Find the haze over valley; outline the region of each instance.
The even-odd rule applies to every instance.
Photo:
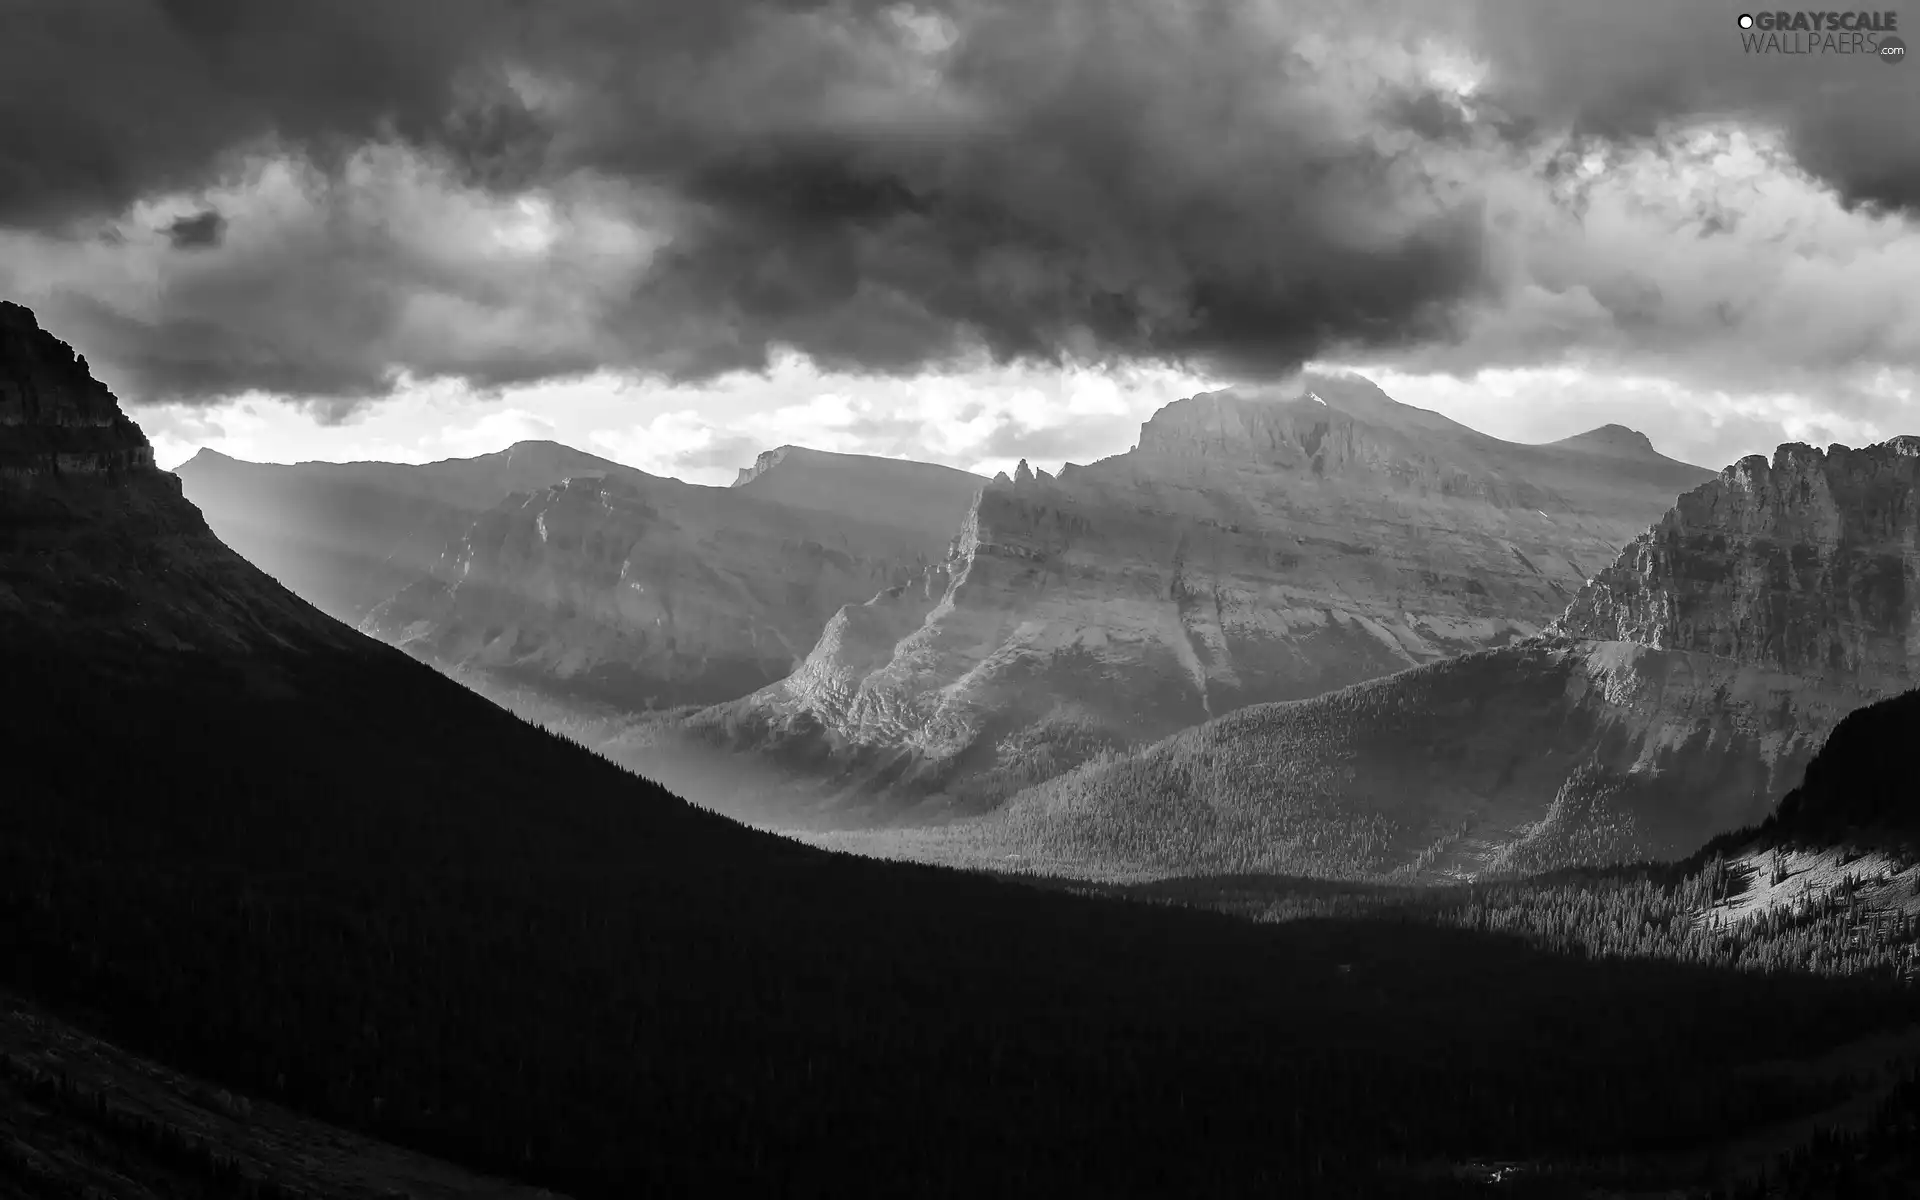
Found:
[[[187,496],[297,589],[367,631],[708,805],[771,828],[836,833],[834,844],[993,866],[1019,861],[1086,875],[1259,871],[1349,879],[1441,879],[1673,857],[1763,817],[1847,711],[1911,686],[1914,440],[1825,452],[1795,445],[1712,472],[1662,456],[1640,433],[1613,425],[1542,446],[1507,443],[1393,399],[1361,376],[1305,375],[1296,388],[1202,394],[1170,402],[1142,426],[1135,449],[1094,463],[984,478],[930,464],[782,448],[762,453],[724,489],[659,478],[551,444],[519,443],[495,455],[426,465],[246,464],[204,453],[180,468]]]
[[[1165,0],[542,0],[11,0],[0,8],[0,1153],[3,1200],[627,1200],[630,1196],[1299,1197],[1303,1200],[1906,1200],[1920,1172],[1920,351],[1920,97],[1896,12],[1745,14],[1671,2]]]

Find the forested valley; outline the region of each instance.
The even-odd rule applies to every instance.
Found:
[[[1730,886],[1707,867],[1669,876],[1502,885],[1423,913],[1415,900],[1358,907],[1308,890],[1272,922],[1062,894],[965,874],[836,856],[730,824],[496,708],[396,653],[288,655],[295,694],[257,687],[263,664],[96,649],[64,657],[10,643],[8,664],[42,681],[27,712],[0,730],[15,797],[0,813],[0,917],[15,934],[4,982],[138,1051],[378,1137],[584,1197],[734,1186],[957,1195],[993,1189],[1284,1191],[1311,1195],[1474,1194],[1477,1163],[1519,1161],[1542,1189],[1670,1171],[1641,1151],[1677,1152],[1834,1104],[1847,1081],[1771,1067],[1915,1021],[1920,997],[1898,977],[1895,948],[1823,958],[1848,915],[1829,911],[1722,943],[1682,932],[1684,911]]]

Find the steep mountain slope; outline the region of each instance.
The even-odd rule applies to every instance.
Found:
[[[687,723],[696,741],[767,753],[825,778],[814,798],[847,815],[850,791],[894,808],[931,795],[930,809],[975,809],[1102,749],[1152,738],[1252,703],[1310,696],[1419,663],[1531,635],[1560,613],[1587,576],[1707,472],[1659,456],[1639,436],[1615,427],[1543,447],[1509,444],[1391,399],[1358,377],[1315,377],[1294,397],[1204,394],[1166,406],[1144,425],[1135,451],[1053,477],[1026,468],[984,489],[943,568],[916,581],[908,604],[886,601],[846,614],[858,637],[836,628],[791,678]]]
[[[17,1000],[0,994],[0,1193],[12,1200],[46,1200],[85,1196],[127,1200],[213,1200],[235,1196],[359,1200],[404,1196],[414,1200],[564,1200],[550,1191],[476,1176],[460,1168],[360,1136],[142,1060]]]
[[[632,469],[552,442],[526,441],[493,454],[417,465],[378,462],[273,464],[247,463],[205,448],[177,469],[186,497],[198,507],[222,540],[326,613],[351,624],[427,570],[477,516],[513,492],[542,488],[575,475],[630,474]]]
[[[1911,685],[1920,659],[1920,622],[1915,619],[1916,540],[1920,538],[1920,499],[1914,492],[1920,469],[1920,437],[1903,437],[1858,451],[1837,445],[1824,452],[1799,443],[1780,446],[1772,461],[1752,455],[1724,471],[1718,483],[1689,493],[1585,588],[1556,625],[1575,638],[1612,639],[1757,663],[1806,676],[1839,678],[1883,691]]]
[[[1823,737],[1852,708],[1915,683],[1920,523],[1920,438],[1901,438],[1862,450],[1783,445],[1772,460],[1750,456],[1688,495],[1586,586],[1546,637],[1422,668],[1309,701],[1247,709],[1130,756],[1118,756],[1019,797],[1006,819],[1020,837],[1058,852],[1191,868],[1227,865],[1362,876],[1402,870],[1536,870],[1566,863],[1682,854],[1714,834],[1756,821],[1793,782]]]
[[[792,672],[838,609],[903,583],[943,554],[961,507],[920,519],[904,502],[891,521],[788,505],[753,486],[717,489],[628,472],[587,478],[509,497],[475,521],[420,578],[377,606],[362,624],[365,630],[441,666],[498,678],[560,700],[603,703],[626,711],[725,701],[743,695]]]
[[[478,1168],[586,1197],[661,1194],[983,1195],[1152,1193],[1461,1196],[1474,1163],[1517,1159],[1567,1185],[1627,1177],[1626,1150],[1697,1145],[1832,1104],[1830,1089],[1756,1060],[1818,1053],[1910,1015],[1900,998],[1828,978],[1742,976],[1672,963],[1572,960],[1501,937],[1394,922],[1322,921],[1275,927],[1021,888],[976,877],[836,857],[725,822],[523,723],[408,658],[318,614],[218,542],[68,350],[10,305],[0,311],[0,670],[33,684],[0,727],[8,787],[0,801],[0,983],[116,1042],[225,1087]],[[1629,1177],[1647,1185],[1684,1182],[1657,1162]]]
[[[222,538],[322,610],[446,668],[492,673],[558,698],[601,701],[629,709],[716,702],[738,697],[791,672],[839,606],[868,599],[945,554],[959,518],[984,480],[946,467],[786,448],[763,455],[756,474],[736,489],[691,487],[549,442],[522,442],[496,454],[418,465],[379,463],[254,464],[204,450],[178,470],[186,491]]]
[[[1911,860],[1920,860],[1920,786],[1915,786],[1915,747],[1920,744],[1920,689],[1858,709],[1837,724],[1805,771],[1803,780],[1785,796],[1757,829],[1736,832],[1721,840],[1722,847],[1752,844],[1824,848],[1838,846],[1889,851]]]

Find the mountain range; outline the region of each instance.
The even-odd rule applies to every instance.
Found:
[[[898,820],[973,814],[1103,752],[1120,751],[1252,704],[1314,696],[1408,667],[1532,636],[1557,617],[1588,577],[1709,472],[1660,456],[1643,436],[1613,425],[1546,446],[1507,443],[1388,397],[1364,378],[1310,375],[1299,394],[1209,393],[1176,402],[1153,414],[1131,452],[1052,475],[1022,467],[982,490],[947,558],[908,583],[837,613],[799,670],[751,695],[689,718],[682,727],[696,743],[767,757],[812,785],[780,798],[779,819]]]
[[[380,464],[260,466],[203,454],[181,469],[190,495],[215,505],[215,520],[370,631],[532,715],[613,714],[589,740],[728,809],[783,825],[861,826],[963,822],[965,838],[1077,869],[1258,870],[1346,877],[1443,877],[1672,856],[1762,816],[1847,711],[1911,685],[1912,438],[1858,451],[1788,446],[1713,474],[1660,456],[1641,435],[1614,425],[1541,447],[1502,442],[1390,398],[1360,377],[1316,375],[1294,393],[1212,393],[1169,404],[1144,425],[1134,451],[1087,466],[985,479],[948,468],[785,447],[761,455],[730,488],[695,488],[542,442],[419,468]],[[620,715],[712,704],[634,726]]]
[[[119,1194],[301,1194],[240,1140],[280,1137],[286,1108],[353,1133],[291,1132],[317,1154],[380,1156],[369,1137],[582,1198],[685,1191],[953,1195],[1010,1192],[1457,1196],[1607,1188],[1702,1196],[1729,1153],[1868,1093],[1855,1059],[1914,1018],[1913,992],[1876,983],[1886,952],[1820,941],[1812,970],[1745,971],[1722,965],[1799,952],[1805,939],[1755,924],[1731,952],[1677,915],[1726,895],[1721,873],[1595,883],[1574,911],[1554,885],[1523,893],[1500,929],[1487,923],[1492,892],[1377,919],[1338,915],[1267,925],[824,853],[707,813],[512,715],[310,606],[220,542],[83,360],[15,305],[0,304],[0,664],[21,686],[0,735],[9,784],[0,806],[0,983],[105,1040],[203,1078],[205,1122],[163,1097],[147,1119],[95,1088],[104,1049],[34,1022],[7,1022],[0,1119],[33,1135],[0,1148],[6,1188],[33,1197],[120,1178]],[[1671,945],[1671,954],[1599,954],[1598,947]]]
[[[1919,670],[1920,438],[1899,438],[1861,450],[1783,445],[1772,459],[1752,455],[1691,492],[1591,579],[1542,637],[1421,667],[1302,702],[1252,707],[1181,733],[1137,754],[1114,755],[1018,797],[1003,816],[1013,839],[1056,855],[1188,869],[1259,869],[1341,875],[1545,870],[1562,865],[1673,857],[1719,833],[1756,822],[1795,781],[1828,732],[1853,708],[1913,687]]]
[[[975,813],[1099,754],[1121,751],[1252,703],[1302,697],[1538,632],[1599,565],[1705,472],[1659,455],[1642,436],[1614,425],[1541,447],[1503,442],[1389,398],[1361,378],[1314,376],[1300,394],[1212,393],[1173,403],[1146,422],[1133,452],[1053,476],[1027,468],[991,481],[946,467],[785,447],[764,453],[725,490],[659,478],[551,443],[521,443],[495,455],[429,464],[249,464],[204,451],[178,472],[216,530],[327,611],[540,717],[716,707],[646,731],[639,763],[780,821],[897,821]]]
[[[573,476],[624,472],[629,468],[552,442],[521,442],[494,454],[415,465],[380,462],[269,464],[247,462],[204,448],[175,470],[189,499],[217,524],[222,540],[323,611],[347,623],[359,622],[378,604],[420,577],[480,514],[512,492],[539,489]]]
[[[522,442],[494,455],[414,466],[372,463],[252,464],[204,451],[179,468],[186,494],[233,545],[328,612],[441,667],[569,701],[633,711],[728,700],[790,673],[836,610],[908,578],[945,554],[952,530],[983,479],[950,468],[789,448],[770,452],[732,488],[701,487],[651,475],[549,442]]]

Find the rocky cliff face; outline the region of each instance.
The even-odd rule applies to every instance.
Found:
[[[852,518],[868,526],[884,527],[908,538],[919,553],[936,557],[943,553],[962,515],[987,481],[979,475],[935,464],[862,455],[830,453],[792,445],[761,453],[752,467],[741,470],[733,486],[752,496],[790,508]]]
[[[637,710],[716,702],[745,694],[795,670],[841,606],[870,600],[928,567],[924,535],[770,502],[745,489],[700,487],[630,472],[581,478],[509,498],[480,517],[425,576],[373,610],[363,629],[446,667],[482,672],[554,696]]]
[[[1547,635],[1495,651],[1417,669],[1312,701],[1252,708],[1135,754],[1104,762],[1017,798],[1006,818],[1020,838],[1053,854],[1183,869],[1252,869],[1358,875],[1537,870],[1579,862],[1686,854],[1714,835],[1755,822],[1792,786],[1829,731],[1852,709],[1909,686],[1920,652],[1910,639],[1920,595],[1913,582],[1920,514],[1913,501],[1918,439],[1905,438],[1860,450],[1782,446],[1772,461],[1750,457],[1690,493],[1583,589]]]
[[[215,538],[172,474],[155,469],[151,444],[69,346],[41,329],[29,309],[0,301],[0,521],[0,643],[24,637],[35,654],[45,653],[50,629],[104,662],[127,648],[247,652],[284,645],[294,635],[336,644],[353,635],[259,573]]]
[[[85,361],[66,344],[40,329],[33,313],[23,306],[0,300],[0,460],[0,474],[22,482],[62,475],[110,475],[153,469],[153,453],[143,434],[121,411],[105,385],[93,379]]]
[[[1911,616],[1920,565],[1920,438],[1904,437],[1863,449],[1783,444],[1771,460],[1753,455],[1726,469],[1718,479],[1681,497],[1671,512],[1593,579],[1557,625],[1574,637],[1618,640],[1745,661],[1812,678],[1831,676],[1878,692],[1910,687],[1920,652],[1920,633]]]
[[[1588,575],[1707,472],[1602,437],[1540,447],[1508,444],[1392,400],[1357,377],[1317,377],[1297,396],[1202,395],[1167,406],[1144,425],[1136,451],[1052,477],[1022,465],[983,489],[947,561],[948,592],[884,665],[867,668],[849,700],[850,665],[835,669],[833,696],[815,693],[816,673],[797,676],[688,725],[699,738],[734,748],[777,748],[829,771],[822,797],[916,792],[962,809],[977,808],[1101,749],[1146,740],[1252,703],[1310,696],[1419,663],[1532,635],[1560,612]]]

